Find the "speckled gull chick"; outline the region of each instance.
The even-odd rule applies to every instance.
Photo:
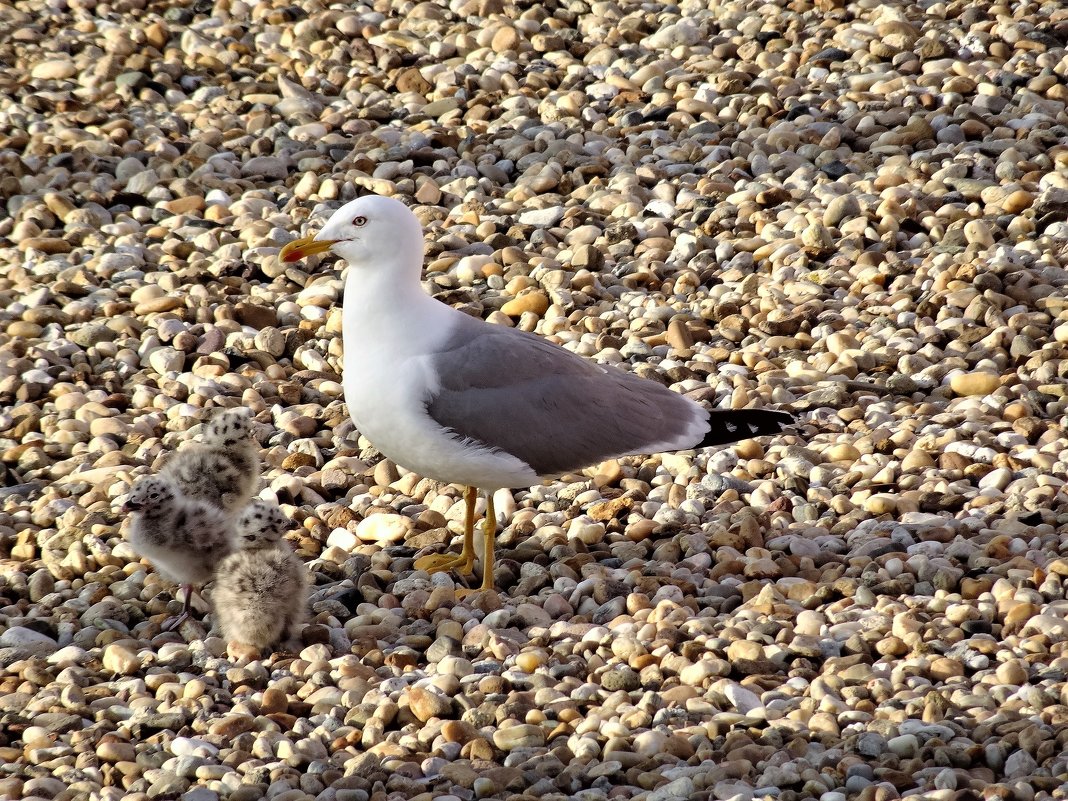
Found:
[[[318,234],[290,242],[279,252],[282,261],[293,262],[313,254],[332,252],[349,264],[343,300],[344,394],[350,415],[359,431],[382,453],[404,468],[439,481],[467,485],[464,548],[459,556],[433,555],[417,560],[415,567],[433,572],[455,568],[469,576],[474,565],[473,528],[477,489],[487,490],[482,591],[493,586],[493,549],[496,524],[491,491],[500,488],[524,487],[616,457],[713,446],[780,432],[794,421],[789,413],[767,410],[711,410],[657,383],[583,358],[532,334],[475,319],[426,295],[420,281],[424,251],[423,231],[417,218],[402,202],[382,196],[368,196],[349,202],[336,211]]]
[[[259,481],[261,468],[257,443],[252,438],[252,417],[246,408],[221,410],[204,426],[197,440],[180,449],[169,458],[160,474],[175,483],[182,494],[211,504],[232,515],[239,514],[251,497]]]
[[[294,638],[299,624],[303,619],[307,598],[306,569],[281,536],[294,526],[278,506],[255,498],[243,511],[237,522],[237,549],[221,560],[217,566],[211,600],[215,620],[225,639],[261,650]]]
[[[211,503],[182,495],[176,483],[162,476],[150,476],[141,479],[133,485],[122,506],[122,511],[132,514],[128,538],[134,549],[150,561],[159,573],[181,585],[186,594],[182,613],[162,626],[164,631],[176,628],[190,615],[192,585],[202,585],[211,579],[216,565],[236,547],[236,533],[233,517]]]

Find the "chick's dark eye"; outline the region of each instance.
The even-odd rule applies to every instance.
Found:
[[[361,215],[354,218],[352,222],[353,226],[361,227],[366,224],[367,218]]]

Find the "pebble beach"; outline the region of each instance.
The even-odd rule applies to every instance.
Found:
[[[1068,800],[1068,290],[1068,11],[1058,2],[684,1],[476,0],[327,3],[319,0],[26,0],[0,8],[0,798],[66,801],[608,801],[889,801]],[[799,420],[792,433],[721,448],[616,459],[528,490],[498,491],[497,591],[456,599],[457,576],[413,570],[416,557],[458,546],[464,511],[461,487],[433,483],[383,458],[349,421],[341,391],[341,272],[330,257],[283,265],[277,250],[320,225],[339,204],[370,192],[408,203],[426,228],[426,290],[440,300],[493,323],[518,327],[716,406],[790,409]],[[213,629],[202,598],[177,632],[159,629],[182,602],[129,545],[119,500],[224,406],[250,408],[263,463],[262,497],[278,502],[297,527],[285,537],[309,572],[310,608],[297,650],[238,654]]]

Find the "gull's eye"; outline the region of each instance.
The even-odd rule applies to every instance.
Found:
[[[367,218],[361,215],[356,217],[352,220],[352,224],[357,227],[363,227],[367,222]]]

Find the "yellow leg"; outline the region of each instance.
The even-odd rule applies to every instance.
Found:
[[[461,598],[474,592],[479,592],[494,589],[494,584],[495,536],[497,525],[492,493],[487,493],[487,509],[483,527],[484,544],[483,561],[483,578],[482,585],[476,589],[461,589],[456,592],[457,597]]]
[[[466,507],[463,548],[459,555],[441,554],[431,554],[416,560],[413,566],[419,570],[424,570],[430,573],[441,572],[455,569],[463,575],[472,575],[475,556],[473,542],[474,515],[477,498],[477,489],[473,487],[467,487],[464,493]]]

